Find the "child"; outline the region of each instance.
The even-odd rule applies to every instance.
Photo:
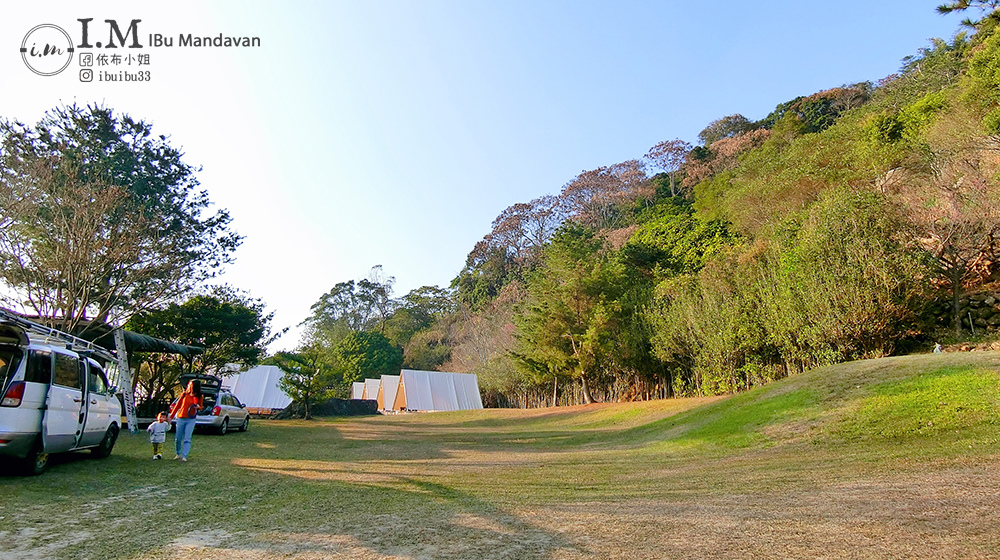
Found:
[[[162,459],[161,449],[166,439],[166,433],[169,429],[170,425],[167,421],[167,416],[165,412],[160,412],[157,416],[157,421],[148,425],[147,430],[150,434],[150,441],[153,447],[153,460],[157,460]]]

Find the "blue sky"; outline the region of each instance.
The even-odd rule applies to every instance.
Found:
[[[447,286],[463,266],[467,254],[506,206],[556,192],[579,172],[639,157],[659,141],[679,138],[692,142],[711,120],[736,113],[759,120],[781,102],[843,84],[880,79],[898,70],[903,57],[915,54],[934,37],[950,39],[958,29],[961,15],[939,16],[934,1],[751,2],[385,1],[350,2],[180,1],[166,3],[49,1],[31,4],[2,0],[0,14],[0,116],[33,123],[59,103],[100,103],[149,122],[186,153],[186,162],[203,167],[197,177],[217,206],[228,209],[245,241],[222,279],[268,302],[278,327],[298,325],[314,301],[337,282],[365,277],[374,264],[396,278],[397,296],[424,285]],[[102,21],[142,19],[137,28],[150,58],[148,82],[80,82],[78,61],[57,76],[36,76],[23,63],[17,49],[30,29],[43,22],[58,25],[79,39],[79,18],[90,18],[94,37],[106,34]],[[178,34],[200,36],[258,36],[262,43],[256,48],[179,48]],[[150,33],[175,38],[173,49],[147,45]],[[299,332],[293,328],[273,349],[294,348]]]

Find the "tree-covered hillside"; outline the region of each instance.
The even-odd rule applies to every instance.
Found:
[[[557,194],[510,207],[497,218],[490,233],[474,248],[453,286],[460,308],[446,334],[452,355],[443,368],[476,372],[494,404],[611,400],[739,391],[822,364],[929,348],[936,342],[995,331],[1000,318],[990,293],[998,271],[1000,208],[1000,39],[995,16],[988,16],[949,42],[939,40],[905,60],[899,73],[873,83],[844,85],[779,103],[773,112],[756,123],[739,114],[723,117],[705,126],[695,147],[679,139],[661,142],[641,158],[580,173]]]
[[[477,373],[488,405],[523,406],[739,392],[822,364],[930,349],[937,343],[994,333],[1000,324],[998,269],[1000,209],[1000,33],[994,3],[973,2],[991,13],[949,41],[938,40],[904,60],[899,73],[871,82],[844,85],[782,101],[758,122],[736,113],[708,123],[694,145],[681,139],[664,140],[631,160],[583,172],[564,185],[559,193],[512,205],[496,218],[489,233],[473,249],[450,291],[425,286],[397,300],[391,297],[393,279],[375,268],[371,279],[339,284],[315,304],[301,351],[323,357],[345,392],[348,382],[365,376],[353,363],[344,341],[360,332],[377,333],[380,347],[403,348],[402,367]],[[970,2],[941,7],[948,11],[968,9]]]

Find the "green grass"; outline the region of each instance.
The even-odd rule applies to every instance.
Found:
[[[654,429],[664,426],[668,428],[679,427],[668,442],[685,447],[705,447],[718,446],[735,449],[770,445],[775,440],[764,432],[765,427],[801,419],[810,415],[816,406],[817,394],[806,388],[774,395],[765,389],[755,392],[735,396],[716,404],[704,407],[653,425]]]
[[[790,516],[804,506],[793,497],[821,494],[864,480],[874,481],[995,468],[1000,451],[1000,358],[992,353],[882,359],[823,368],[734,397],[533,410],[494,410],[306,421],[252,422],[250,432],[224,436],[196,435],[190,462],[152,461],[145,436],[123,434],[110,459],[93,460],[85,453],[62,457],[41,478],[0,474],[0,558],[128,558],[219,557],[242,557],[247,550],[264,551],[260,557],[337,557],[331,550],[354,557],[528,558],[585,557],[609,537],[607,522],[586,521],[592,509],[612,508],[616,519],[627,519],[636,505],[670,512],[658,523],[671,523],[671,515],[710,503],[727,502],[724,511],[740,511],[746,501],[765,511],[774,500],[790,500]],[[661,534],[640,521],[622,521],[624,533]],[[997,552],[992,537],[982,536],[965,553]],[[992,535],[993,516],[980,514],[984,526],[967,528],[976,535]],[[817,527],[830,527],[833,513],[809,511]],[[180,538],[195,539],[195,552],[186,557]],[[906,540],[892,525],[893,512],[884,524],[890,534]],[[767,512],[754,518],[780,517],[785,510]],[[966,531],[965,525],[927,531]],[[872,511],[862,510],[855,514],[872,519]],[[562,519],[565,530],[550,527]]]
[[[932,438],[938,440],[954,440],[956,436],[963,440],[988,438],[1000,430],[1000,401],[997,397],[1000,375],[996,371],[969,366],[958,366],[933,370],[908,379],[877,384],[871,387],[870,394],[858,403],[855,412],[838,426],[837,433],[847,438],[869,441],[891,440],[896,441],[911,441]]]

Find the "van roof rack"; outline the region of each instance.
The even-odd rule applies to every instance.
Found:
[[[72,347],[78,347],[95,355],[106,361],[114,361],[115,357],[104,347],[62,331],[36,323],[7,310],[0,308],[0,321],[13,324],[31,333],[44,337],[46,342],[55,340]]]

